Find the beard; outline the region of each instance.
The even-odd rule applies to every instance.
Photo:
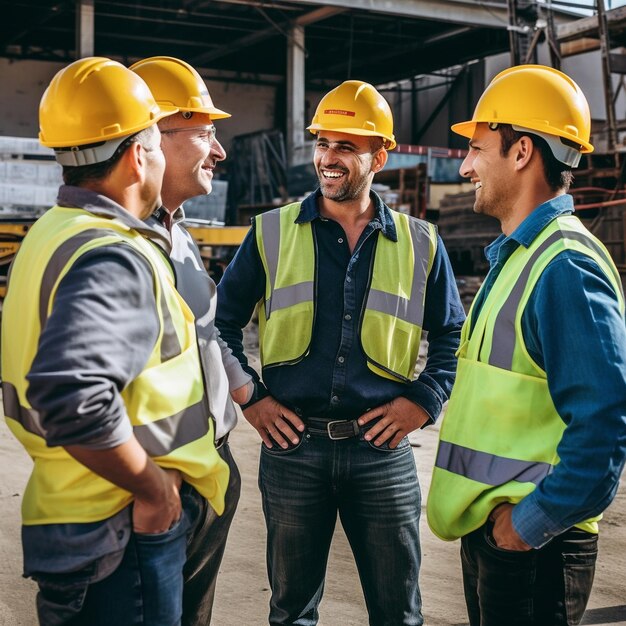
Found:
[[[318,172],[318,179],[321,192],[324,198],[330,200],[337,202],[342,202],[351,201],[359,198],[367,187],[368,183],[368,176],[360,173],[357,177],[351,180],[348,177],[348,169],[337,167],[334,170],[343,172],[346,175],[341,184],[337,186],[332,185],[324,178],[322,174]]]

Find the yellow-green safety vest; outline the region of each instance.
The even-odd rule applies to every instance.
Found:
[[[427,282],[437,248],[436,227],[424,221],[391,210],[399,241],[394,242],[383,236],[378,237],[365,308],[360,321],[360,340],[370,369],[382,377],[404,382],[413,380],[422,331]],[[256,242],[266,275],[265,294],[260,304],[259,327],[261,361],[263,368],[297,363],[308,354],[314,325],[316,293],[318,288],[317,249],[311,223],[296,223],[301,203],[297,202],[255,217]]]
[[[456,380],[441,428],[439,445],[427,505],[428,523],[435,534],[445,540],[454,540],[471,532],[485,523],[491,511],[502,502],[517,503],[534,490],[559,462],[557,447],[566,427],[552,401],[545,372],[531,359],[525,344],[522,329],[523,313],[538,280],[548,263],[564,250],[575,250],[592,258],[609,279],[624,311],[624,299],[619,274],[607,250],[574,216],[561,216],[551,222],[537,237],[530,247],[519,246],[507,260],[485,301],[470,335],[473,312],[472,306],[462,331]],[[598,516],[575,525],[589,532],[598,533]]]
[[[35,462],[23,499],[22,512],[24,525],[60,523],[85,523],[103,520],[117,513],[132,501],[132,495],[92,472],[73,458],[60,446],[48,447],[40,417],[27,400],[28,382],[26,378],[37,351],[41,331],[53,309],[58,284],[82,254],[102,246],[129,245],[140,253],[152,268],[155,299],[161,331],[143,371],[121,393],[135,436],[148,454],[161,467],[179,469],[185,480],[207,498],[218,514],[223,511],[229,470],[215,449],[212,428],[204,387],[196,339],[193,313],[175,289],[172,270],[161,252],[137,232],[117,220],[101,218],[81,209],[55,206],[39,219],[26,237],[12,266],[9,287],[3,310],[2,348],[3,397],[7,424]]]

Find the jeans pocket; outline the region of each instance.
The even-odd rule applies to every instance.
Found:
[[[57,574],[38,574],[32,577],[37,581],[39,589],[36,602],[38,615],[40,623],[52,626],[65,623],[81,612],[94,569],[90,567],[80,572]]]
[[[513,557],[519,556],[520,558],[527,557],[534,554],[534,550],[512,550],[504,548],[498,546],[493,535],[493,522],[487,521],[483,527],[483,536],[485,544],[492,550],[502,554],[503,555],[510,555]]]
[[[142,533],[134,532],[137,543],[165,544],[175,540],[183,534],[187,532],[190,526],[188,518],[184,510],[183,510],[179,518],[168,530],[157,533]]]
[[[278,444],[274,441],[272,448],[269,448],[263,443],[261,447],[262,453],[266,453],[275,456],[279,456],[291,454],[300,448],[303,442],[311,436],[305,433],[300,433],[298,442],[294,445],[291,441],[287,440],[288,445],[287,448],[283,448]]]
[[[579,624],[586,608],[593,584],[597,554],[597,535],[591,535],[587,550],[583,552],[563,552],[564,600],[568,626],[573,626]]]
[[[405,451],[408,448],[410,448],[410,444],[408,436],[404,436],[395,448],[390,448],[389,443],[393,437],[388,440],[380,445],[375,445],[372,440],[367,440],[363,439],[368,445],[372,449],[384,453],[393,453]]]

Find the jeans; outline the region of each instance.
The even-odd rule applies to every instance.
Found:
[[[208,626],[211,621],[217,578],[226,545],[227,537],[239,499],[241,487],[241,479],[239,471],[226,442],[218,451],[222,459],[229,465],[230,475],[225,502],[225,509],[222,515],[218,516],[205,499],[203,499],[199,519],[187,547],[187,561],[184,567],[183,609],[182,622],[183,626]]]
[[[154,626],[177,626],[181,623],[183,588],[183,568],[186,558],[187,535],[193,526],[198,514],[201,497],[185,483],[181,489],[183,513],[179,521],[169,530],[158,534],[131,534],[120,565],[106,578],[93,583],[94,565],[77,572],[58,574],[38,574],[35,578],[39,586],[37,601],[38,616],[41,626],[129,626],[133,625]]]
[[[461,539],[461,553],[465,597],[471,626],[574,626],[580,623],[592,588],[597,554],[597,536],[573,527],[552,540],[542,548],[525,552],[510,551],[497,547],[491,535],[492,523],[488,523]]]
[[[379,448],[359,437],[337,441],[306,433],[295,447],[287,450],[262,446],[259,481],[268,534],[267,562],[271,591],[269,624],[276,625],[314,626],[319,620],[318,608],[323,592],[328,555],[338,512],[354,555],[372,626],[423,625],[418,579],[420,563],[419,524],[421,500],[413,454],[407,438],[403,439],[396,449]]]

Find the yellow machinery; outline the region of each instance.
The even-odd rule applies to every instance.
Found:
[[[11,219],[0,219],[0,299],[5,297],[6,291],[6,280],[9,266],[11,262],[18,250],[22,240],[34,222],[34,219],[15,217]]]
[[[213,279],[218,282],[228,264],[249,230],[249,226],[219,226],[199,220],[188,218],[185,222],[186,228],[198,246],[205,265]]]
[[[226,266],[243,240],[249,228],[248,226],[219,226],[197,220],[187,220],[186,227],[198,245],[204,262],[207,269],[215,279],[219,280]],[[36,218],[23,218],[16,216],[8,216],[0,219],[0,299],[4,298],[6,291],[6,284],[8,269],[11,262],[18,250],[22,240],[34,222]]]

